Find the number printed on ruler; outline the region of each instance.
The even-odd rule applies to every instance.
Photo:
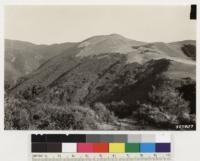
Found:
[[[147,153],[138,154],[128,153],[124,154],[120,153],[114,153],[110,154],[102,153],[93,154],[91,153],[83,153],[79,154],[75,153],[42,153],[44,154],[33,153],[32,156],[32,161],[171,161],[171,155],[168,153],[153,154]]]

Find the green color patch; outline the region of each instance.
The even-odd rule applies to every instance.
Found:
[[[126,143],[125,146],[125,152],[130,153],[135,153],[140,152],[140,144],[138,143]]]

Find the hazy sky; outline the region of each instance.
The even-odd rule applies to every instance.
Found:
[[[48,44],[64,42],[74,42],[81,41],[89,37],[96,35],[102,35],[114,33],[117,33],[129,38],[136,40],[151,42],[156,41],[172,42],[173,41],[189,39],[196,39],[196,22],[189,19],[190,10],[190,6],[5,6],[5,38],[27,41],[39,44]]]

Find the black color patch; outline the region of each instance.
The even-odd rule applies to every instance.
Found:
[[[195,20],[196,20],[197,16],[197,5],[191,5],[190,19]]]

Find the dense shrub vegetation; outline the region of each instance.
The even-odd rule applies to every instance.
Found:
[[[106,109],[104,105],[100,103],[95,104],[94,107],[75,105],[64,105],[60,106],[51,104],[46,104],[38,102],[37,103],[28,101],[24,99],[14,98],[5,98],[5,129],[22,129],[20,130],[27,129],[40,129],[45,130],[43,129],[50,130],[54,129],[57,130],[76,129],[80,130],[83,129],[87,130],[92,129],[92,130],[97,129],[101,126],[101,123],[110,123],[115,121],[115,116],[110,111]]]
[[[196,60],[196,46],[189,44],[185,44],[185,46],[184,44],[182,48],[181,48],[184,53],[189,57],[190,57],[194,60]]]
[[[179,91],[175,89],[168,85],[169,86],[163,86],[159,88],[161,89],[155,89],[157,88],[153,87],[153,91],[148,94],[149,95],[148,100],[144,103],[138,102],[138,107],[139,105],[138,111],[134,112],[135,116],[139,117],[140,119],[144,119],[150,123],[152,123],[157,126],[159,127],[166,128],[175,128],[174,124],[175,125],[182,124],[191,124],[195,125],[195,117],[191,114],[191,110],[189,106],[189,102],[183,99],[183,97],[179,92]]]
[[[111,125],[111,129],[119,125],[119,129],[124,129],[124,124],[120,125],[120,121],[124,122],[124,119],[129,122],[134,121],[143,122],[140,126],[142,127],[144,122],[145,129],[148,126],[158,127],[158,129],[175,129],[175,125],[186,124],[191,124],[195,125],[196,120],[195,115],[195,83],[189,79],[182,81],[171,81],[166,79],[160,79],[160,83],[156,86],[152,85],[151,89],[145,95],[142,100],[135,100],[131,101],[123,99],[123,97],[118,97],[122,100],[115,100],[106,103],[98,102],[91,103],[90,105],[84,104],[67,102],[67,96],[62,88],[52,88],[46,96],[50,97],[38,97],[37,95],[43,91],[43,87],[39,86],[34,86],[18,93],[14,98],[5,93],[5,129],[19,129],[24,130],[28,129],[51,130],[53,129],[58,130],[65,130],[69,129],[78,130],[86,130],[105,129],[105,125]],[[135,91],[130,88],[127,88],[127,93],[129,90],[129,100],[133,99],[133,95],[131,95],[131,91]],[[131,103],[136,101],[136,105]],[[64,102],[64,96],[66,101]]]

